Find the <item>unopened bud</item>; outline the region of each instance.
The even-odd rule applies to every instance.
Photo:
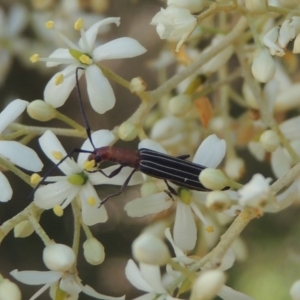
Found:
[[[208,189],[215,190],[221,190],[228,186],[229,182],[228,178],[221,170],[217,169],[210,168],[206,168],[200,173],[199,178],[200,182]]]
[[[227,193],[222,191],[213,191],[209,193],[206,200],[206,205],[210,210],[218,212],[221,212],[231,207],[231,200]]]
[[[120,138],[121,139],[125,141],[129,141],[134,140],[137,136],[138,132],[137,128],[134,124],[127,122],[123,123],[122,123],[118,130],[118,134]]]
[[[275,131],[271,130],[265,130],[260,137],[260,141],[261,145],[264,149],[266,151],[270,152],[274,152],[278,147],[280,143],[280,140],[278,135]]]
[[[21,294],[20,290],[16,284],[7,279],[3,279],[5,280],[1,280],[0,285],[0,300],[21,300]]]
[[[262,48],[264,49],[259,49],[255,54],[253,61],[251,70],[254,77],[260,82],[261,82],[265,83],[269,81],[274,77],[276,69],[276,65],[274,60],[269,51],[267,48]]]
[[[170,254],[168,249],[165,243],[159,238],[151,234],[147,233],[143,233],[133,242],[132,247],[133,256],[138,262],[147,264],[156,265],[163,265],[167,264],[170,259]]]
[[[31,223],[27,220],[21,222],[14,227],[14,237],[19,238],[24,238],[30,236],[34,231],[34,229]]]
[[[86,261],[92,265],[98,265],[102,263],[104,261],[105,257],[105,252],[104,247],[97,239],[93,238],[89,238],[83,243],[84,255]]]
[[[137,78],[133,78],[130,83],[130,90],[132,94],[134,94],[138,95],[145,91],[147,87],[147,85],[145,81],[140,77],[135,77]]]
[[[225,283],[226,279],[225,273],[219,270],[209,270],[201,273],[194,283],[190,299],[193,300],[206,300],[213,299],[218,293],[222,287]]]
[[[74,251],[69,247],[65,245],[61,244],[52,244],[45,247],[43,253],[43,260],[45,264],[50,270],[55,271],[62,271],[62,272],[66,271],[70,269],[74,263],[76,258]]]
[[[266,11],[267,5],[267,1],[263,0],[245,0],[245,5],[248,11],[255,13],[260,13]]]
[[[173,115],[178,117],[183,116],[189,111],[192,106],[191,96],[182,94],[180,95],[178,95],[170,99],[169,104],[168,103],[169,110]]]
[[[179,0],[168,0],[167,5],[170,6],[174,6],[187,9],[192,13],[195,13],[201,11],[205,4],[205,1],[201,0],[183,0],[185,1]]]
[[[236,180],[241,178],[245,171],[245,164],[244,160],[238,157],[233,157],[235,158],[230,158],[226,161],[224,169],[225,172],[231,179]]]
[[[56,109],[52,106],[48,104],[44,101],[40,100],[36,100],[32,102],[27,106],[27,112],[29,116],[33,119],[44,122],[55,118],[56,116]]]

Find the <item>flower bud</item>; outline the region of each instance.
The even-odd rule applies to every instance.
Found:
[[[0,300],[21,300],[21,294],[20,290],[16,284],[7,279],[3,279],[0,283]]]
[[[245,5],[248,11],[255,13],[260,13],[266,11],[267,5],[267,1],[265,0],[245,0]]]
[[[52,244],[47,246],[46,246],[43,251],[43,260],[45,264],[50,270],[55,271],[65,271],[69,270],[74,263],[76,258],[74,251],[69,247],[65,245],[61,244]]]
[[[265,83],[269,81],[274,77],[276,69],[276,65],[275,62],[268,49],[264,48],[260,49],[255,53],[253,61],[251,70],[254,77],[260,82],[261,82]]]
[[[142,185],[140,189],[141,197],[146,197],[150,195],[152,195],[159,192],[160,191],[158,187],[154,181],[152,180],[146,180]]]
[[[132,245],[132,250],[134,258],[139,262],[142,263],[154,265],[163,265],[167,264],[170,259],[170,254],[168,249],[166,245],[162,240],[155,236],[149,233],[143,233],[137,238],[135,240]]]
[[[213,299],[218,293],[222,287],[225,283],[226,279],[225,273],[219,270],[209,270],[201,273],[194,283],[191,295],[190,300],[206,300]]]
[[[24,238],[30,236],[34,231],[34,229],[31,223],[27,220],[21,222],[14,227],[14,237],[19,238]]]
[[[200,182],[208,189],[215,190],[221,190],[225,188],[225,187],[229,185],[229,181],[228,178],[221,170],[217,169],[210,168],[206,168],[200,173],[199,178]]]
[[[104,261],[105,257],[105,250],[103,245],[95,238],[89,238],[83,243],[84,255],[86,261],[92,265],[98,265],[102,263]]]
[[[27,112],[32,119],[38,120],[43,122],[48,121],[56,117],[56,109],[52,106],[48,104],[44,101],[40,100],[36,100],[32,102],[27,106]]]
[[[295,281],[290,289],[290,294],[292,299],[295,300],[299,300],[300,298],[300,280],[296,280],[298,281]]]
[[[170,99],[168,106],[170,112],[175,116],[180,117],[185,115],[190,109],[192,105],[191,96],[182,94],[180,95],[178,95]]]
[[[204,2],[206,1],[200,0],[183,0],[185,1],[179,0],[168,0],[167,5],[170,6],[174,6],[187,9],[192,13],[195,13],[201,11],[205,3]]]
[[[120,138],[121,139],[125,141],[130,141],[136,138],[138,133],[136,126],[134,124],[127,122],[123,123],[122,123],[118,130],[118,134]]]
[[[243,94],[247,104],[252,108],[254,109],[258,109],[258,106],[257,101],[249,85],[244,82],[242,89]]]
[[[245,171],[245,164],[244,160],[238,157],[233,157],[235,158],[230,158],[226,161],[224,169],[226,174],[231,178],[231,179],[236,180],[241,178]]]
[[[130,90],[132,94],[134,94],[138,95],[145,91],[147,86],[146,82],[140,77],[135,77],[137,78],[133,78],[130,83]]]
[[[221,212],[231,207],[231,200],[227,193],[222,191],[213,191],[209,193],[206,200],[206,205],[210,210],[218,212]]]
[[[260,142],[264,150],[270,152],[274,152],[278,147],[280,143],[280,140],[278,135],[275,131],[271,130],[265,130],[260,137]]]

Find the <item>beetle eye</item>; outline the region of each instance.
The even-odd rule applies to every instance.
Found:
[[[96,163],[100,163],[101,161],[101,156],[97,155],[94,157],[94,159]]]

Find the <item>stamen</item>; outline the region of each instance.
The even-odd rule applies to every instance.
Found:
[[[212,226],[208,226],[204,229],[209,233],[215,232],[214,231],[214,227]]]
[[[54,28],[54,21],[50,20],[46,22],[45,25],[47,29],[50,29]]]
[[[83,19],[79,18],[74,24],[74,29],[77,30],[81,30],[83,28],[84,24]]]
[[[30,183],[33,185],[38,184],[40,182],[41,178],[41,176],[39,174],[35,173],[31,175],[30,179]]]
[[[62,206],[61,206],[57,204],[53,207],[53,211],[55,215],[59,217],[63,216],[64,211],[63,210]]]
[[[57,151],[52,151],[51,153],[55,159],[60,160],[64,157],[63,156],[61,152]]]
[[[95,198],[91,196],[92,197],[89,197],[87,201],[89,205],[93,207],[93,205],[94,207],[96,203],[96,199]]]
[[[35,54],[30,57],[30,61],[33,63],[36,63],[39,59],[39,54]]]
[[[179,194],[180,198],[182,201],[183,202],[188,205],[192,202],[192,195],[190,191],[186,189],[183,188],[179,190]]]
[[[88,56],[84,54],[80,56],[79,59],[80,62],[87,65],[91,65],[93,62],[93,60]]]
[[[55,81],[55,85],[57,86],[63,83],[64,79],[64,75],[62,74],[60,74],[56,76]]]
[[[90,160],[92,161],[86,161],[83,166],[84,168],[84,170],[90,171],[94,168],[95,164],[95,160]]]

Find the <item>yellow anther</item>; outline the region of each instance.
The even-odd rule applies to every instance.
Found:
[[[50,20],[45,23],[45,27],[48,29],[52,29],[54,26],[54,21]]]
[[[55,215],[59,217],[63,216],[64,211],[63,210],[62,206],[61,206],[57,204],[53,207],[53,211]]]
[[[35,54],[30,57],[30,61],[33,63],[36,63],[39,59],[39,55],[37,54]]]
[[[96,199],[95,198],[91,196],[92,197],[89,197],[87,201],[89,205],[93,207],[93,205],[94,207],[96,203]]]
[[[52,151],[51,153],[55,159],[60,160],[64,157],[63,156],[61,152],[57,151]]]
[[[212,226],[208,226],[204,229],[209,233],[215,232],[214,231],[214,227]]]
[[[79,18],[74,24],[74,29],[77,30],[81,30],[83,28],[84,24],[83,19]]]
[[[60,74],[56,76],[55,81],[55,85],[57,86],[63,83],[64,79],[64,75],[62,74]]]
[[[84,54],[80,56],[79,59],[80,62],[87,65],[91,65],[93,62],[93,61],[90,57],[85,54]]]
[[[93,170],[93,169],[95,165],[95,160],[90,160],[92,161],[86,161],[83,166],[85,168],[83,169],[89,171]]]
[[[33,185],[38,184],[40,182],[41,178],[41,176],[39,174],[35,173],[31,175],[30,179],[30,183]]]

